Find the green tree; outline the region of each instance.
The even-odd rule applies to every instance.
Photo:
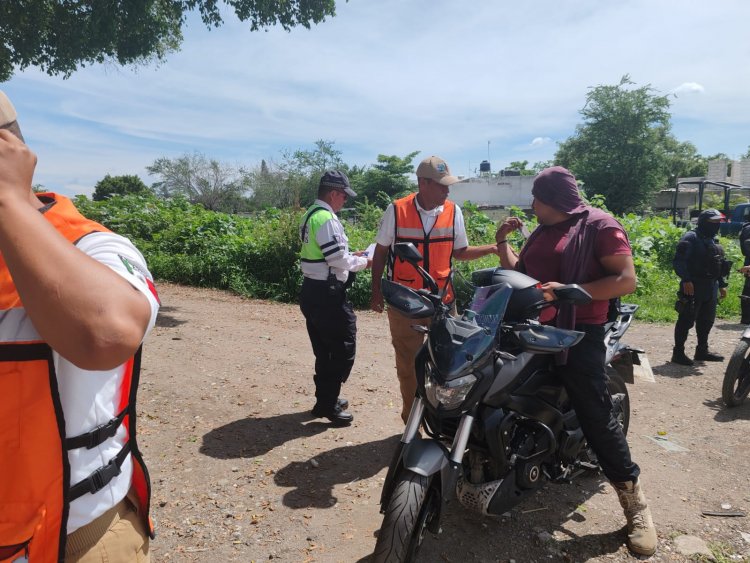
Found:
[[[668,145],[671,141],[669,103],[667,96],[657,95],[650,86],[636,87],[626,74],[617,85],[602,85],[592,88],[586,98],[586,104],[580,112],[584,122],[577,126],[575,134],[559,145],[554,161],[571,170],[582,182],[587,195],[601,194],[605,197],[607,207],[617,214],[640,208],[655,191],[666,184],[669,166]]]
[[[170,198],[180,195],[184,196],[192,203],[199,203],[209,210],[231,212],[243,211],[249,206],[245,194],[250,185],[249,174],[244,168],[235,166],[209,158],[198,152],[175,158],[162,157],[146,168],[149,173],[160,178],[152,187],[159,197]]]
[[[143,194],[151,191],[148,187],[137,175],[126,175],[112,176],[108,174],[96,184],[92,197],[93,201],[101,201],[114,195]]]
[[[529,161],[527,160],[523,160],[521,161],[513,161],[509,164],[508,168],[514,170],[518,170],[522,176],[530,175],[534,175],[537,173],[539,173],[532,168],[531,169],[527,168]]]
[[[555,166],[555,160],[548,160],[546,161],[538,161],[532,165],[531,170],[536,174],[540,173],[543,170],[550,167]]]
[[[264,161],[250,173],[250,185],[252,192],[252,205],[257,208],[277,207],[282,208],[296,208],[309,206],[316,197],[320,177],[325,170],[338,169],[348,173],[349,169],[341,157],[341,152],[334,147],[334,141],[317,140],[312,149],[285,150],[281,152],[280,162],[268,162]]]
[[[416,185],[409,177],[415,170],[413,160],[420,152],[415,150],[402,158],[395,155],[378,155],[377,162],[370,167],[359,168],[355,167],[350,170],[349,178],[353,188],[357,193],[359,197],[365,197],[377,204],[385,204],[395,197],[416,190]],[[385,197],[379,195],[383,193]]]
[[[79,67],[109,61],[123,65],[164,59],[167,54],[178,49],[183,39],[182,30],[190,11],[197,11],[208,28],[219,27],[231,8],[240,21],[249,23],[250,30],[254,31],[278,25],[287,31],[299,24],[307,28],[335,14],[335,0],[286,0],[280,3],[261,0],[29,0],[20,1],[3,0],[0,4],[0,82],[8,80],[15,70],[34,66],[51,75],[63,74],[66,78]]]
[[[299,194],[289,186],[286,175],[271,161],[270,165],[266,160],[262,160],[261,165],[253,170],[249,175],[252,194],[251,198],[252,206],[257,209],[263,209],[271,207],[284,208],[299,207]]]
[[[746,152],[739,157],[742,159],[750,159],[750,146],[748,146],[748,148]]]
[[[331,169],[339,169],[348,173],[348,168],[344,163],[341,157],[343,153],[334,147],[334,142],[327,140],[316,140],[314,149],[310,150],[298,149],[294,151],[282,151],[282,161],[279,168],[288,190],[290,199],[295,207],[307,207],[316,199],[319,181],[324,171]]]
[[[706,176],[708,169],[708,159],[698,153],[697,149],[691,142],[680,142],[669,136],[665,141],[666,156],[668,163],[668,183],[667,187],[671,189],[676,186],[678,178]]]

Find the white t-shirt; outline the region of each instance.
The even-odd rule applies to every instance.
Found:
[[[91,371],[80,369],[53,351],[53,358],[65,421],[65,435],[69,438],[84,434],[116,417],[120,400],[120,388],[124,373],[124,366],[106,371]],[[146,334],[154,327],[159,305],[157,298],[148,283],[153,280],[142,255],[128,239],[112,233],[96,232],[83,237],[76,246],[86,254],[106,265],[124,278],[147,298],[151,308],[151,315]],[[89,523],[121,501],[129,491],[132,477],[132,459],[129,455],[121,467],[121,473],[106,486],[95,494],[85,494],[71,503],[67,528],[68,534]],[[70,484],[74,485],[114,458],[126,442],[126,428],[122,424],[114,437],[91,449],[79,448],[67,452],[70,466]]]
[[[376,238],[376,242],[383,246],[389,247],[393,245],[395,240],[395,212],[393,204],[390,204],[383,215]],[[464,219],[460,207],[455,204],[454,225],[454,249],[460,250],[469,246],[465,228]],[[440,206],[431,210],[424,210],[419,204],[417,197],[414,200],[422,222],[425,233],[427,233],[431,230],[440,214],[444,210],[444,206]]]

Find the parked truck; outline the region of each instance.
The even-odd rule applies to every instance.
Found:
[[[726,221],[720,225],[720,232],[722,236],[737,236],[745,222],[750,221],[750,201],[735,204],[731,205],[730,200],[733,193],[750,193],[750,186],[745,186],[728,182],[717,182],[705,180],[698,181],[687,181],[678,183],[673,193],[672,206],[672,217],[675,224],[681,223],[678,219],[677,206],[680,186],[697,186],[698,191],[697,208],[691,211],[690,218],[695,219],[703,209],[703,200],[707,186],[721,189],[723,193],[723,207],[722,211],[726,217]]]

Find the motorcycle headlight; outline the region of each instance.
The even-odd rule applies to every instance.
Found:
[[[435,407],[442,405],[444,409],[451,410],[460,406],[470,392],[477,380],[475,376],[470,374],[448,382],[444,385],[438,384],[429,373],[425,379],[425,392],[428,401]]]

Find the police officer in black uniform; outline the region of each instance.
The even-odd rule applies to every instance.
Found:
[[[718,299],[726,297],[727,278],[731,264],[724,259],[724,250],[716,239],[720,224],[726,217],[716,209],[707,209],[699,215],[697,228],[684,234],[678,243],[673,263],[674,270],[681,280],[676,307],[679,314],[674,333],[674,347],[671,361],[677,364],[691,366],[696,361],[724,361],[723,356],[710,352],[708,345],[708,336],[715,320]],[[686,355],[684,347],[689,331],[695,324],[697,344],[693,360]]]
[[[743,268],[742,272],[745,276],[744,284],[740,300],[741,308],[741,323],[746,325],[750,324],[750,272],[747,268]],[[739,236],[739,240],[741,251],[744,257],[744,267],[750,266],[750,221],[743,224]]]

